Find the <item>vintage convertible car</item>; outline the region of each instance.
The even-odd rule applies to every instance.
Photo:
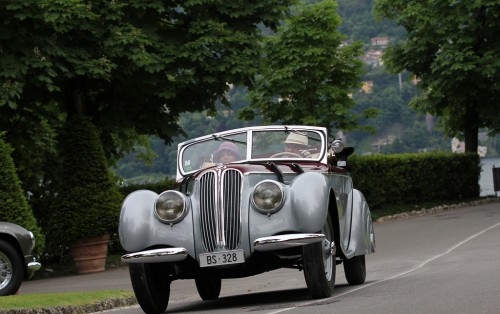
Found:
[[[11,295],[17,292],[23,280],[32,277],[35,272],[41,268],[41,264],[37,262],[32,254],[33,249],[35,245],[35,239],[32,233],[18,225],[5,222],[0,222],[0,296]]]
[[[217,299],[221,289],[221,279],[245,277],[285,267],[303,270],[307,287],[313,298],[331,297],[335,282],[336,265],[342,263],[349,284],[363,284],[366,274],[365,255],[375,251],[375,238],[369,207],[362,193],[353,188],[347,157],[354,151],[352,147],[344,147],[339,140],[328,141],[326,128],[305,126],[263,126],[238,129],[212,134],[181,143],[178,147],[177,168],[178,189],[158,193],[146,190],[135,191],[126,197],[121,210],[119,233],[121,244],[128,253],[121,260],[128,263],[132,285],[139,303],[145,313],[161,313],[168,305],[171,281],[179,279],[194,279],[200,297],[204,300]]]

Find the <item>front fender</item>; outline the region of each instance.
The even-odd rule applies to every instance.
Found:
[[[119,235],[121,244],[124,249],[129,252],[135,252],[147,249],[153,247],[178,247],[185,248],[190,256],[195,257],[194,241],[193,237],[192,210],[188,203],[188,212],[182,221],[172,225],[168,225],[161,222],[154,216],[154,207],[158,194],[148,190],[140,190],[132,193],[127,196],[122,205],[119,223]]]
[[[305,173],[297,177],[290,185],[292,212],[298,227],[301,230],[309,232],[319,232],[324,225],[327,218],[328,207],[329,189],[328,181],[323,174],[311,172],[309,173]]]
[[[353,189],[353,211],[351,233],[348,252],[349,256],[369,254],[375,252],[375,237],[373,225],[371,218],[371,213],[367,202],[363,194],[358,189]]]
[[[305,173],[291,181],[290,185],[282,185],[285,192],[285,202],[280,210],[273,214],[269,215],[265,215],[259,212],[249,203],[250,208],[249,213],[249,225],[250,243],[254,243],[255,239],[287,233],[313,233],[320,232],[326,220],[327,215],[328,187],[325,177],[317,173]],[[249,200],[252,195],[248,195]]]

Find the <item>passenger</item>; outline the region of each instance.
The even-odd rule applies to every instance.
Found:
[[[308,157],[310,154],[308,150],[309,147],[308,142],[308,138],[306,134],[302,133],[293,132],[288,135],[284,143],[285,143],[285,152],[293,153],[301,156]]]
[[[214,153],[213,155],[213,159],[215,163],[222,163],[224,164],[233,162],[241,159],[239,151],[237,145],[231,142],[223,142]]]

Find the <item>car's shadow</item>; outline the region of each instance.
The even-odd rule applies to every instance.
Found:
[[[333,298],[319,299],[313,299],[306,288],[291,289],[251,293],[239,295],[227,296],[211,301],[201,301],[181,302],[169,304],[166,313],[207,312],[213,312],[217,310],[226,311],[233,308],[233,312],[243,312],[276,310],[281,309],[303,306],[304,303],[308,304],[308,301],[318,304],[327,304],[339,301]],[[350,286],[346,284],[335,285],[333,297],[347,290]]]

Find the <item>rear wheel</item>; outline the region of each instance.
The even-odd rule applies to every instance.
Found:
[[[170,275],[173,271],[172,265],[168,263],[131,263],[129,266],[129,271],[133,289],[138,302],[142,309],[147,314],[152,314],[163,313],[166,309],[168,305],[170,292]]]
[[[347,259],[343,261],[345,275],[347,280],[350,285],[356,285],[361,284],[365,282],[366,274],[365,254],[359,256],[355,256],[350,259]]]
[[[324,298],[329,297],[332,295],[335,283],[336,271],[335,248],[333,233],[333,227],[330,216],[329,214],[322,230],[322,232],[325,236],[325,240],[321,242],[307,245],[303,247],[303,263],[305,280],[309,291],[313,298]]]
[[[213,277],[200,277],[195,279],[196,287],[199,294],[202,300],[215,300],[219,297],[221,289],[221,278]]]
[[[0,239],[0,296],[11,295],[16,293],[21,285],[24,278],[25,271],[22,258],[15,248],[9,243]]]

